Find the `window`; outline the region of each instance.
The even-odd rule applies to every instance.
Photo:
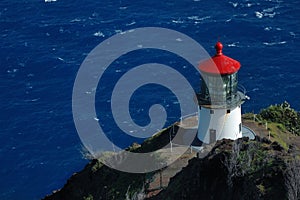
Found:
[[[229,108],[227,111],[227,115],[228,114],[231,112]]]
[[[242,130],[242,124],[240,122],[239,127],[239,132],[243,131]]]
[[[214,114],[214,110],[210,110],[210,114]]]

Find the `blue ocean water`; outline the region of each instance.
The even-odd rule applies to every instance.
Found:
[[[242,67],[239,73],[239,82],[245,86],[251,99],[243,105],[243,112],[257,111],[270,104],[280,103],[287,99],[295,109],[300,110],[299,94],[300,86],[300,53],[299,46],[300,22],[300,3],[296,0],[259,0],[211,1],[207,0],[151,1],[108,0],[100,1],[59,0],[50,2],[31,0],[1,0],[0,5],[0,76],[1,98],[0,131],[0,159],[1,163],[0,174],[0,199],[39,199],[56,189],[61,188],[68,178],[75,172],[81,170],[88,161],[82,156],[82,145],[76,131],[72,116],[72,90],[77,71],[86,56],[96,45],[113,35],[129,29],[151,26],[169,28],[184,33],[199,42],[210,54],[214,54],[214,45],[218,38],[223,42],[225,54],[241,62]],[[157,103],[158,99],[151,88],[145,87],[135,94],[136,101],[132,106],[138,105],[142,101]],[[109,91],[112,81],[118,77],[119,69],[112,68],[103,80]],[[171,106],[173,99],[162,103],[169,108],[169,122],[176,120],[178,105]],[[147,124],[148,120],[145,113],[132,111],[138,124]],[[157,56],[156,60],[168,64],[172,64],[172,56]],[[194,72],[184,71],[189,76],[197,90],[198,79]],[[99,111],[103,116],[107,112],[105,102]],[[146,61],[150,54],[148,54],[139,56]],[[163,94],[169,94],[163,88],[159,88]]]

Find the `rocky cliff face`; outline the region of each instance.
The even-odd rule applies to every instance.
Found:
[[[145,174],[132,174],[116,171],[105,166],[98,160],[93,160],[80,172],[73,175],[67,182],[63,188],[46,197],[45,200],[78,200],[119,199],[180,200],[209,199],[224,200],[257,199],[300,200],[300,147],[299,126],[300,113],[293,110],[288,103],[284,102],[283,104],[275,105],[261,111],[259,115],[251,113],[244,115],[245,122],[254,127],[257,134],[263,137],[268,137],[272,140],[256,136],[255,141],[244,138],[234,141],[225,139],[218,142],[206,157],[199,158],[190,153],[183,156],[177,161],[161,171]],[[169,136],[170,128],[161,131],[154,137],[146,140],[142,145],[134,145],[127,150],[138,152],[150,152],[164,146],[169,143]],[[268,129],[261,128],[264,124],[268,124]],[[256,117],[259,121],[253,121]]]
[[[173,200],[180,199],[216,199],[220,200],[224,199],[281,199],[300,199],[300,165],[299,158],[293,154],[293,148],[288,152],[276,142],[272,142],[268,139],[256,137],[252,142],[247,138],[240,139],[235,141],[227,140],[223,140],[218,142],[209,155],[202,159],[195,157],[190,160],[188,165],[172,178],[168,186],[156,195],[149,197],[147,190],[148,184],[156,173],[148,174],[130,174],[116,171],[103,166],[99,161],[95,160],[88,164],[83,171],[73,175],[62,189],[44,199],[51,200],[70,199],[74,200],[79,199],[148,199],[154,200],[167,199]]]
[[[247,199],[300,199],[300,161],[289,154],[276,142],[272,142],[266,139],[261,139],[257,137],[255,141],[250,141],[246,138],[240,139],[236,141],[224,140],[220,141],[209,155],[203,159],[199,159],[195,158],[189,161],[189,165],[174,177],[172,178],[168,187],[150,200],[159,199],[214,199],[218,200]]]

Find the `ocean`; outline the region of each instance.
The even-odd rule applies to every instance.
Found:
[[[1,89],[0,140],[0,199],[6,200],[21,199],[25,200],[39,199],[62,187],[73,173],[82,169],[89,162],[84,156],[84,150],[74,124],[72,114],[72,91],[77,72],[81,64],[90,51],[107,38],[127,30],[145,27],[160,27],[175,30],[185,34],[197,41],[212,55],[215,53],[214,46],[218,39],[224,44],[223,53],[239,61],[242,65],[239,75],[239,83],[245,87],[250,98],[243,106],[243,112],[256,112],[269,105],[288,101],[296,110],[300,110],[300,47],[300,2],[296,0],[255,0],[211,1],[207,0],[149,1],[109,0],[103,1],[55,0],[1,0],[0,5],[0,85]],[[155,92],[151,85],[142,88],[136,93],[130,105],[132,116],[137,123],[144,125],[150,122],[146,111],[149,104],[160,103],[168,108],[168,125],[179,119],[178,106],[170,92],[154,84]],[[134,57],[135,61],[127,65],[129,57],[120,58],[105,74],[99,90],[110,91],[118,78],[136,64],[147,62],[153,58],[156,62],[173,65],[172,56],[163,53],[149,52],[145,54],[138,52],[139,55]],[[97,95],[96,103],[99,115],[107,116],[105,123],[109,124],[113,120],[109,106],[109,95],[104,97]],[[199,79],[193,69],[181,72],[192,82],[193,87],[198,90]],[[121,140],[120,146],[130,145],[132,140]],[[158,101],[165,95],[163,103]],[[111,131],[117,131],[111,127]]]

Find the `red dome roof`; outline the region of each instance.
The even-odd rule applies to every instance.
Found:
[[[216,50],[216,55],[209,59],[201,63],[200,62],[199,69],[202,72],[213,74],[222,74],[220,75],[232,74],[236,72],[240,69],[240,65],[241,66],[239,62],[231,58],[224,55],[223,56],[222,50],[223,46],[221,42],[217,42],[215,46]]]

